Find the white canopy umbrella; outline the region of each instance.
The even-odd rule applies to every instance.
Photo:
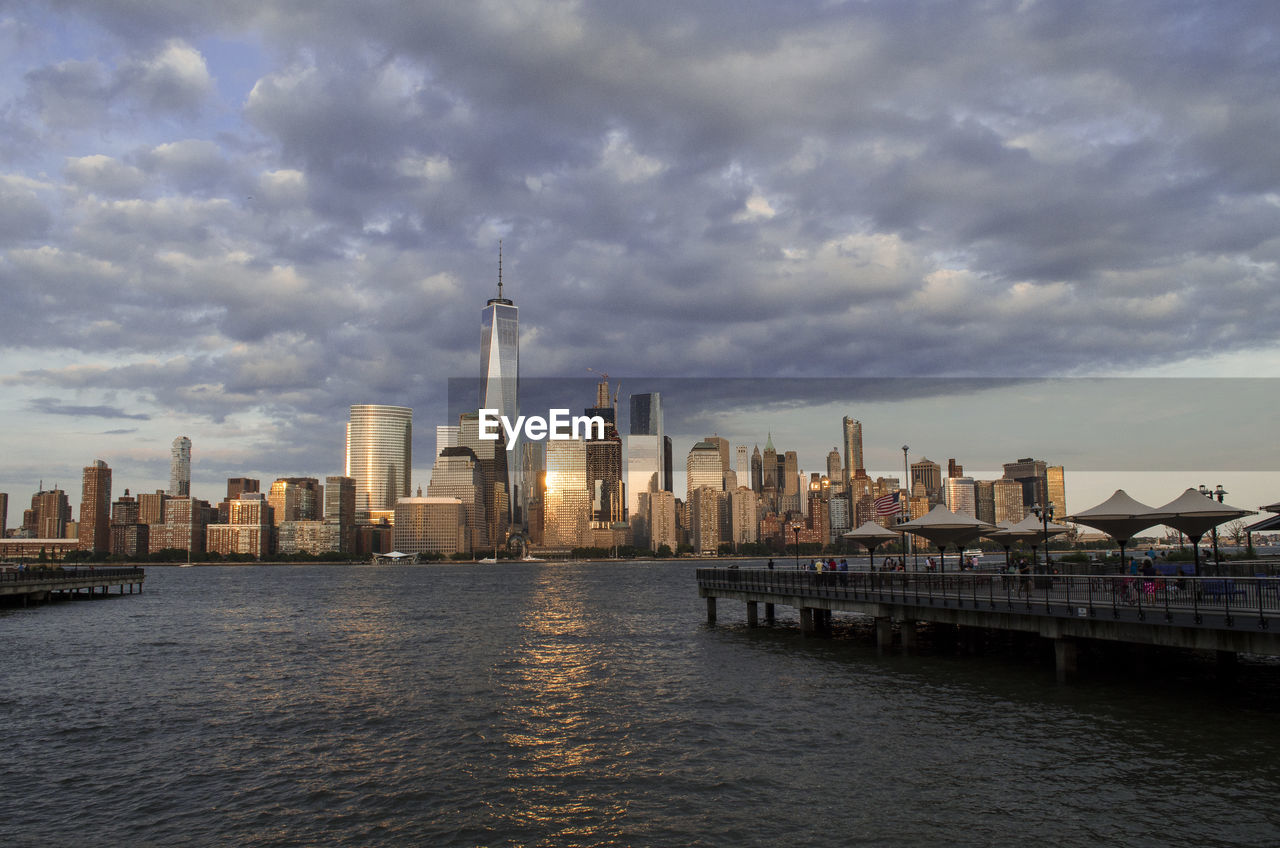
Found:
[[[1200,575],[1199,541],[1205,533],[1224,522],[1256,513],[1221,503],[1193,488],[1188,488],[1182,495],[1158,509],[1168,515],[1161,522],[1187,535],[1193,541],[1195,572],[1196,577]]]
[[[1164,522],[1170,513],[1154,509],[1135,500],[1120,488],[1113,495],[1102,503],[1082,512],[1066,517],[1065,520],[1093,527],[1113,537],[1120,547],[1122,570],[1125,562],[1125,545],[1135,534],[1147,528]]]
[[[1010,533],[1015,534],[1015,538],[1030,542],[1033,554],[1033,566],[1035,565],[1037,542],[1043,538],[1045,543],[1046,551],[1046,570],[1049,566],[1049,557],[1047,547],[1048,537],[1060,535],[1071,530],[1068,526],[1045,520],[1032,513],[1024,517],[1022,521],[1018,522],[1010,527]]]
[[[997,523],[995,530],[985,532],[983,536],[1002,545],[1006,554],[1006,571],[1010,566],[1010,551],[1013,543],[1027,537],[1012,533],[1013,522],[1006,520]]]
[[[896,531],[887,529],[873,521],[869,521],[852,531],[842,534],[842,538],[857,542],[868,549],[870,560],[870,569],[874,572],[874,549],[881,543],[899,538],[900,534]]]
[[[945,545],[953,544],[960,549],[967,543],[976,539],[995,526],[965,514],[956,514],[940,504],[924,516],[914,520],[898,524],[895,528],[898,532],[908,532],[922,536],[938,546],[941,560],[945,561]],[[944,570],[944,565],[940,562],[940,571]]]

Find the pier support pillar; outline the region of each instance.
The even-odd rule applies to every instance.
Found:
[[[758,604],[755,600],[746,602],[747,614],[747,626],[753,628],[758,626]]]
[[[765,603],[764,607],[765,609],[765,619],[767,624],[772,625],[775,623],[775,605],[772,603]]]
[[[802,635],[807,636],[813,636],[815,631],[814,616],[814,608],[802,607],[799,609],[800,627]]]
[[[888,617],[877,617],[875,620],[875,626],[877,653],[883,653],[892,648],[892,620]]]
[[[716,624],[716,598],[713,596],[706,599],[707,607],[707,620],[708,624]]]
[[[901,632],[902,646],[904,653],[914,653],[918,648],[918,626],[916,620],[902,620],[900,628]]]
[[[1072,639],[1059,637],[1054,639],[1055,665],[1057,678],[1060,683],[1064,683],[1075,676],[1077,671],[1077,645]]]

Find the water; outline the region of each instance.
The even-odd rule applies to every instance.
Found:
[[[800,638],[793,611],[779,607],[779,626],[748,631],[742,604],[720,601],[720,625],[708,628],[689,563],[150,568],[143,595],[0,611],[3,651],[0,713],[6,739],[0,763],[0,845],[851,845],[991,845],[1039,841],[1054,845],[1280,845],[1280,666],[1245,663],[1236,690],[1218,687],[1207,665],[1185,664],[1149,678],[1104,674],[1058,687],[1051,667],[1012,656],[877,656],[861,629],[844,627],[830,640]]]

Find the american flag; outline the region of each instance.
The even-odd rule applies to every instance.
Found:
[[[899,514],[899,493],[895,492],[883,496],[874,500],[873,505],[875,516],[881,517]]]

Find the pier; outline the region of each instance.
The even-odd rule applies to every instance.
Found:
[[[874,618],[877,647],[887,651],[893,644],[893,624],[898,624],[904,650],[913,649],[919,624],[1031,633],[1053,641],[1059,679],[1075,674],[1078,645],[1084,640],[1216,651],[1220,662],[1230,667],[1238,653],[1280,656],[1280,577],[1157,577],[1121,575],[1015,575],[966,572],[951,574],[915,573],[821,572],[700,567],[696,573],[699,595],[706,599],[708,622],[716,622],[718,599],[745,601],[748,626],[758,626],[762,604],[766,623],[773,623],[775,604],[797,608],[804,635],[829,633],[832,613],[847,612]]]
[[[0,599],[10,603],[20,602],[23,607],[29,603],[82,597],[91,598],[108,595],[114,587],[119,595],[141,593],[145,575],[144,568],[120,568],[39,569],[12,570],[0,572]]]

